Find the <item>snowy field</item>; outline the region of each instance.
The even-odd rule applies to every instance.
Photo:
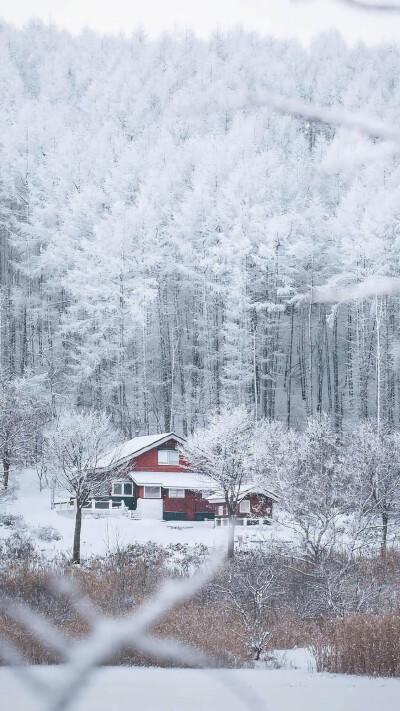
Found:
[[[144,543],[150,541],[164,545],[179,543],[193,545],[200,543],[209,547],[225,546],[227,533],[225,529],[215,528],[213,522],[166,522],[150,520],[135,521],[115,511],[112,515],[85,513],[82,526],[82,555],[86,557],[95,554],[104,554],[118,546],[123,547],[135,542]],[[38,476],[34,470],[27,470],[18,474],[13,473],[12,482],[16,483],[15,491],[7,500],[0,503],[0,512],[23,516],[24,529],[0,526],[0,537],[8,536],[13,530],[22,530],[32,535],[38,548],[50,556],[64,551],[69,552],[72,546],[74,523],[74,512],[65,512],[50,509],[51,497],[49,489],[39,490]],[[268,540],[272,537],[284,537],[286,533],[278,529],[277,525],[257,529],[253,527],[237,529],[237,540]],[[62,538],[58,541],[46,542],[35,536],[38,529],[44,526],[51,526],[58,531]]]
[[[381,708],[387,711],[398,711],[400,704],[400,680],[320,674],[301,670],[237,670],[203,671],[199,670],[109,667],[98,671],[78,702],[73,707],[73,711],[127,711],[133,709],[144,711],[210,711],[215,708],[221,711],[244,711],[251,708],[260,711],[375,711]],[[0,668],[0,685],[3,699],[7,699],[14,711],[45,711],[43,701],[35,700],[7,668]],[[39,675],[50,679],[56,683],[60,668],[43,667],[34,671]]]

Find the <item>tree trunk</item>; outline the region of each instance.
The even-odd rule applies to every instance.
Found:
[[[323,397],[324,375],[324,355],[323,351],[324,337],[324,333],[323,329],[324,319],[323,307],[319,304],[319,311],[317,345],[316,378],[317,402],[317,413],[321,413],[323,409]]]
[[[291,423],[291,400],[292,378],[292,370],[293,348],[294,322],[294,307],[292,304],[290,312],[290,333],[289,348],[287,368],[287,415],[286,420],[287,424],[287,428],[290,429]]]
[[[376,411],[377,433],[380,434],[381,420],[381,334],[381,306],[378,307],[378,298],[376,295],[375,300],[375,308],[376,342]]]
[[[8,456],[3,457],[3,482],[4,490],[8,489],[9,482],[9,478],[10,462]]]
[[[353,364],[353,339],[352,316],[352,306],[349,304],[347,312],[347,334],[346,357],[346,371],[348,394],[348,402],[350,411],[353,412],[354,402]]]
[[[80,564],[80,556],[81,536],[82,514],[82,510],[81,506],[77,503],[76,515],[75,520],[74,538],[73,545],[73,558],[72,562],[75,564]]]
[[[310,301],[308,312],[308,412],[311,417],[314,413],[313,392],[313,354],[312,331],[312,300]]]
[[[234,539],[235,533],[236,515],[228,513],[228,539],[227,556],[228,560],[233,559],[234,555]]]
[[[382,530],[381,551],[381,555],[384,559],[386,557],[387,547],[388,524],[389,517],[387,512],[385,509],[382,513]]]
[[[333,366],[333,396],[334,418],[335,431],[341,432],[341,414],[339,390],[339,365],[338,342],[338,325],[337,310],[334,315],[333,328],[333,352],[332,356]]]

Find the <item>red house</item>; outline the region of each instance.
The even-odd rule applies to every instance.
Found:
[[[174,432],[136,437],[119,445],[98,460],[95,472],[104,479],[104,495],[95,497],[88,506],[94,510],[121,508],[129,509],[132,518],[143,519],[201,521],[214,518],[217,526],[227,524],[228,520],[225,501],[222,493],[218,492],[216,484],[198,473],[190,472],[182,454],[184,440]],[[273,502],[276,498],[272,493],[257,486],[248,484],[242,489],[236,518],[238,525],[263,524],[271,521]]]
[[[92,508],[120,507],[122,504],[131,511],[134,518],[147,518],[161,520],[177,520],[200,521],[214,518],[214,509],[205,496],[212,491],[212,483],[199,474],[188,472],[181,453],[183,439],[171,432],[155,435],[136,437],[119,445],[99,459],[95,472],[106,476],[107,483],[103,498],[98,496],[92,503]]]

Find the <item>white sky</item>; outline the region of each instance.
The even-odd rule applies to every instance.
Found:
[[[0,0],[0,18],[21,26],[31,18],[39,18],[75,32],[87,26],[104,33],[131,32],[141,26],[151,37],[165,30],[192,28],[199,36],[205,37],[215,29],[226,30],[241,25],[247,29],[256,31],[262,34],[272,34],[280,36],[295,36],[306,41],[319,31],[334,28],[339,29],[349,42],[362,39],[369,43],[400,39],[400,16],[358,12],[332,0],[306,0],[297,4],[287,0]]]

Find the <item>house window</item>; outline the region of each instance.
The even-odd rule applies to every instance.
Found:
[[[239,512],[242,513],[250,513],[250,500],[246,499],[246,500],[241,501],[239,505]]]
[[[126,496],[133,497],[133,486],[132,482],[121,482],[114,481],[112,484],[112,496]]]
[[[175,465],[179,464],[179,454],[178,450],[174,449],[158,450],[158,465]]]
[[[144,486],[144,498],[155,499],[161,498],[161,487],[159,486]]]
[[[218,514],[219,516],[223,516],[224,514],[224,507],[223,505],[219,505],[218,508]]]
[[[185,498],[185,490],[180,488],[170,488],[169,491],[169,497],[172,498]]]

